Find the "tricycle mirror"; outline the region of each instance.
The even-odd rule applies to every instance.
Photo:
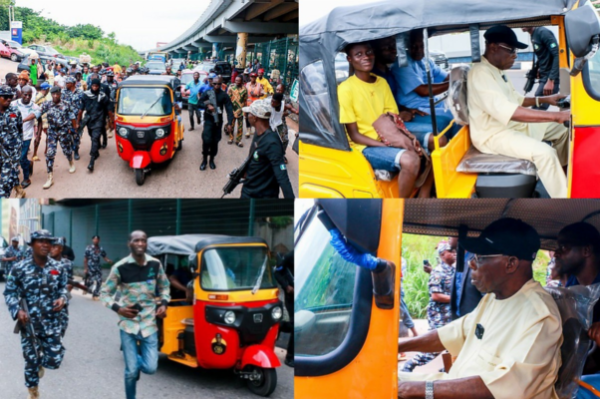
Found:
[[[565,29],[567,37],[567,41],[570,49],[577,58],[582,58],[589,54],[591,50],[593,38],[600,34],[600,19],[592,5],[588,2],[587,4],[575,10],[569,11],[565,16]]]

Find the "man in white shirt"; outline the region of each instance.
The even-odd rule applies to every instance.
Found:
[[[66,88],[66,70],[65,68],[61,68],[60,70],[59,68],[59,75],[55,76],[55,86],[57,86],[61,88],[62,89]]]
[[[494,222],[484,229],[478,238],[466,238],[459,244],[475,256],[470,263],[472,284],[485,295],[474,311],[437,330],[402,342],[398,346],[399,351],[437,352],[447,350],[456,358],[449,373],[421,374],[399,373],[398,398],[406,399],[411,398],[442,399],[450,398],[473,399],[558,399],[554,386],[561,363],[560,348],[562,341],[562,322],[558,308],[554,300],[533,277],[532,264],[540,247],[540,238],[534,228],[519,220],[506,218]]]
[[[38,120],[38,125],[41,129],[42,124],[40,118],[41,114],[39,106],[32,101],[33,95],[33,91],[32,87],[27,85],[21,89],[22,97],[14,103],[18,106],[23,118],[23,140],[20,163],[23,173],[23,181],[21,185],[24,190],[27,187],[31,184],[30,177],[33,167],[33,162],[30,162],[27,157],[31,141],[33,139],[35,126],[35,120]]]

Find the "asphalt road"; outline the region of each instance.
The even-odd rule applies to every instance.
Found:
[[[65,357],[59,370],[48,370],[40,383],[41,399],[121,399],[125,398],[123,381],[124,364],[122,355],[116,314],[103,306],[100,302],[93,302],[89,296],[83,296],[74,289],[69,309],[70,321],[64,342],[66,349]],[[223,399],[260,398],[250,392],[242,382],[231,371],[194,369],[170,361],[161,354],[157,374],[149,376],[143,373],[138,384],[138,399],[183,398]],[[23,368],[24,364],[18,335],[13,334],[14,323],[10,317],[2,297],[0,312],[0,398],[27,399],[27,390],[24,385]],[[293,399],[293,369],[284,365],[285,350],[277,348],[276,352],[283,365],[277,370],[279,384],[270,398],[277,399]],[[4,283],[0,283],[0,292],[4,292]]]
[[[81,159],[76,162],[77,171],[70,175],[68,162],[59,147],[55,160],[54,173],[54,184],[48,191],[42,188],[47,178],[44,153],[45,137],[43,137],[38,154],[40,161],[35,163],[31,186],[26,189],[27,197],[36,198],[221,198],[223,186],[227,183],[229,172],[241,165],[248,154],[251,139],[243,139],[245,146],[241,148],[228,144],[225,135],[219,145],[219,152],[215,160],[217,169],[200,172],[199,167],[201,160],[201,129],[197,124],[194,131],[188,131],[189,123],[189,114],[184,110],[182,117],[186,127],[185,138],[182,150],[169,163],[154,165],[143,186],[137,186],[134,173],[127,163],[118,157],[115,138],[109,139],[108,147],[100,151],[101,157],[96,161],[95,170],[92,174],[87,170],[91,141],[89,136],[85,130],[82,138]],[[291,150],[292,140],[286,154],[288,161],[288,173],[295,193],[298,193],[298,156]],[[0,59],[0,76],[3,80],[7,72],[16,72],[17,63],[4,59]],[[226,198],[239,198],[241,186]],[[298,131],[297,125],[288,118],[288,125],[290,129]],[[31,160],[33,147],[29,155]]]

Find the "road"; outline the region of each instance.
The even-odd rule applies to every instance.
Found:
[[[214,170],[199,171],[201,159],[201,130],[196,124],[195,131],[189,131],[189,115],[185,110],[182,115],[186,130],[183,148],[170,163],[154,165],[143,186],[136,185],[133,170],[118,156],[115,138],[109,139],[109,146],[100,152],[101,156],[96,162],[95,170],[92,174],[87,170],[91,141],[86,131],[83,135],[80,161],[76,161],[77,171],[71,175],[68,171],[69,165],[60,148],[57,152],[54,169],[54,184],[48,191],[42,188],[47,178],[43,149],[45,136],[42,140],[38,154],[40,161],[35,163],[31,186],[26,189],[27,197],[34,198],[172,198],[221,198],[222,189],[228,180],[228,174],[242,163],[248,154],[251,139],[242,139],[245,145],[242,149],[234,145],[228,145],[225,136],[220,143],[218,156],[214,159],[218,168]],[[291,150],[292,140],[286,152],[288,172],[294,192],[298,193],[298,156]],[[7,72],[16,72],[17,63],[4,59],[0,59],[0,76],[3,80]],[[239,198],[242,187],[238,187],[228,198]],[[289,128],[298,132],[297,124],[289,120]]]
[[[117,315],[99,302],[93,302],[89,296],[83,296],[74,290],[69,309],[70,315],[70,323],[64,341],[66,352],[64,360],[59,370],[48,370],[40,384],[40,391],[42,399],[121,399],[125,397],[123,380],[124,364],[120,347],[119,331],[117,325]],[[150,376],[143,374],[138,383],[138,399],[183,398],[223,399],[260,398],[250,392],[242,382],[230,371],[193,369],[168,360],[161,354],[157,374]],[[0,368],[2,376],[0,380],[0,397],[14,399],[27,398],[27,391],[24,385],[23,367],[24,363],[21,350],[19,337],[12,332],[14,324],[9,315],[3,299],[0,305]],[[276,352],[283,365],[277,371],[279,384],[270,399],[293,399],[293,369],[284,365],[285,350],[277,348]],[[0,292],[4,292],[4,283],[0,283]]]

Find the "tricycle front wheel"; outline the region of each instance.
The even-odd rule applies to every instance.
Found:
[[[247,379],[247,386],[251,392],[255,394],[260,396],[267,397],[272,394],[276,387],[277,383],[277,376],[276,369],[268,368],[262,368],[254,366],[247,366],[246,371],[253,373],[253,378]]]
[[[145,178],[145,173],[144,169],[138,168],[139,169],[135,169],[135,179],[138,186],[142,186],[144,184]]]

